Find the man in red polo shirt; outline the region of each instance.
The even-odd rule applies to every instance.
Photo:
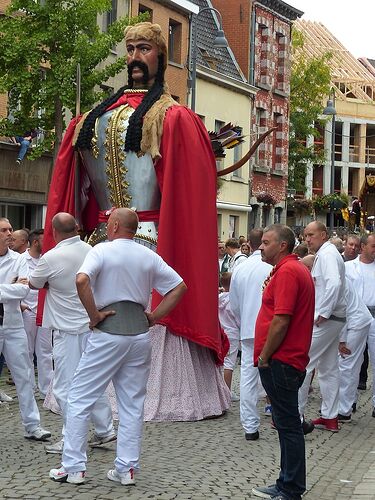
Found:
[[[278,224],[267,227],[264,231],[260,248],[263,260],[275,267],[264,283],[262,304],[257,319],[255,328],[254,365],[258,367],[262,383],[271,401],[273,420],[279,435],[281,454],[280,474],[275,485],[253,488],[252,493],[257,496],[277,500],[288,499],[299,500],[306,489],[305,442],[298,409],[298,390],[305,377],[305,370],[309,360],[308,354],[311,342],[314,317],[315,294],[313,281],[309,272],[292,252],[295,244],[295,237],[291,228]]]

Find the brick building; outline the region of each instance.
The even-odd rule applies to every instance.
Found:
[[[251,176],[249,202],[252,207],[249,224],[250,228],[275,222],[286,222],[286,211],[285,204],[288,168],[288,157],[290,57],[291,27],[294,20],[301,16],[302,12],[280,0],[261,0],[252,2],[248,0],[213,0],[213,5],[223,13],[223,25],[227,38],[241,68],[251,84],[258,88],[254,101],[250,121],[253,140],[270,127],[277,126],[277,131],[267,138],[251,161]]]
[[[257,90],[248,83],[238,64],[230,47],[214,47],[214,41],[219,24],[216,13],[212,9],[212,0],[193,0],[199,7],[202,13],[196,17],[194,25],[197,29],[197,57],[196,110],[208,130],[217,131],[225,124],[230,122],[238,126],[245,137],[245,141],[234,148],[227,150],[225,159],[217,160],[217,169],[221,170],[231,165],[240,159],[249,148],[250,125],[249,118],[251,111],[252,100]],[[221,186],[218,193],[217,204],[218,235],[219,239],[225,240],[229,237],[236,237],[247,234],[249,212],[251,208],[248,203],[249,183],[249,162],[240,169],[221,177]]]
[[[130,15],[135,16],[141,13],[148,12],[150,17],[150,21],[157,23],[161,26],[163,33],[168,34],[168,55],[169,59],[166,74],[166,80],[172,95],[176,100],[182,104],[187,104],[188,59],[189,55],[190,29],[190,14],[198,12],[198,7],[191,2],[184,0],[169,1],[147,0],[131,0]]]

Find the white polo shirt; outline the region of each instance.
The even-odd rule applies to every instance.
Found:
[[[315,320],[320,316],[329,319],[331,315],[343,318],[346,317],[345,280],[345,266],[342,258],[336,247],[330,242],[325,242],[319,249],[316,255],[311,273],[315,284]]]
[[[0,257],[0,301],[3,305],[4,311],[3,328],[23,328],[24,326],[20,306],[20,302],[28,293],[29,289],[28,285],[12,283],[16,278],[28,278],[28,269],[26,264],[20,254],[9,249],[6,254]]]
[[[81,240],[79,236],[74,236],[58,243],[56,247],[45,253],[40,259],[37,266],[30,276],[30,283],[37,288],[43,288],[48,281],[49,287],[47,291],[43,317],[43,327],[66,331],[70,333],[81,333],[88,330],[89,318],[78,296],[76,285],[76,274],[92,247]]]
[[[262,287],[265,280],[272,270],[272,266],[262,261],[260,250],[255,250],[240,266],[236,267],[232,275],[229,295],[232,312],[240,318],[241,328],[241,340],[253,339],[255,334],[255,327],[256,321],[262,300]]]
[[[96,305],[99,310],[110,304],[121,301],[131,301],[142,305],[146,309],[148,305],[151,291],[155,289],[163,296],[183,281],[181,277],[156,253],[142,245],[128,239],[119,238],[113,241],[101,243],[95,246],[86,257],[84,262],[78,272],[86,274],[90,279]]]

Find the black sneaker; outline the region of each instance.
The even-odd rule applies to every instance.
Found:
[[[259,432],[257,431],[253,433],[245,433],[245,439],[247,440],[254,441],[259,439]]]
[[[17,165],[20,165],[21,164],[21,160],[19,159],[17,159],[16,162]]]
[[[372,417],[375,417],[375,407],[372,412]]]
[[[314,423],[313,425],[312,421],[307,421],[303,420],[302,424],[303,434],[306,435],[312,432],[315,428]]]
[[[351,422],[351,415],[346,416],[341,414],[338,414],[338,421],[341,422]]]
[[[356,413],[357,409],[357,404],[355,403],[353,403],[352,408],[352,413]]]

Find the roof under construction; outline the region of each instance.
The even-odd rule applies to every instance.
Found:
[[[332,54],[332,58],[329,63],[331,70],[332,80],[332,84],[335,88],[336,97],[343,100],[352,99],[356,99],[365,102],[373,102],[375,99],[375,76],[344,47],[340,41],[336,39],[322,23],[299,19],[294,22],[294,27],[304,34],[305,42],[303,49],[306,54],[312,57],[319,57],[328,52]]]

